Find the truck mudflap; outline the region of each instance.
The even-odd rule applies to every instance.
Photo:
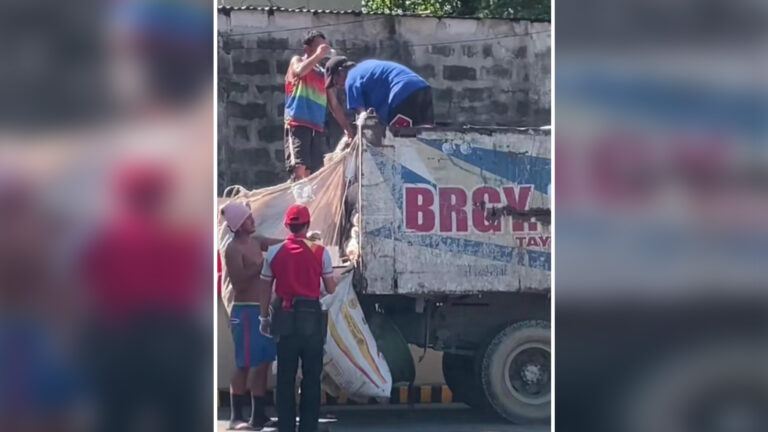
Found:
[[[359,207],[361,218],[361,244],[362,266],[367,284],[366,292],[374,294],[400,294],[421,295],[433,293],[452,294],[484,292],[542,292],[550,289],[551,244],[550,215],[551,161],[549,129],[485,128],[447,128],[411,129],[409,135],[385,134],[374,118],[368,117],[361,127],[362,147],[360,157]]]

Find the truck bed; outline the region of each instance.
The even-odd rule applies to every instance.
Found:
[[[368,119],[362,127],[358,190],[361,225],[361,264],[366,283],[363,291],[373,294],[397,294],[420,295],[492,292],[540,292],[550,290],[551,241],[550,222],[551,150],[549,129],[543,128],[502,128],[444,127],[400,130],[397,137],[389,131],[384,136],[382,127]]]

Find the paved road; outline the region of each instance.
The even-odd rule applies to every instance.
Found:
[[[337,417],[337,422],[327,424],[327,428],[322,428],[331,432],[390,432],[394,431],[401,432],[549,432],[551,428],[547,425],[513,425],[502,422],[495,418],[481,415],[474,411],[467,409],[463,404],[452,404],[448,405],[424,405],[411,408],[405,405],[364,407],[360,406],[330,407],[324,408],[323,412]],[[226,408],[219,411],[218,432],[225,432],[229,413]]]

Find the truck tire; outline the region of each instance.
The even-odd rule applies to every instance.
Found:
[[[442,365],[443,374],[446,384],[452,392],[454,401],[464,403],[475,409],[487,410],[490,406],[481,385],[475,356],[462,355],[444,352],[443,354]]]
[[[551,359],[550,343],[551,339],[550,324],[544,321],[522,321],[509,326],[494,337],[485,351],[481,365],[480,376],[483,389],[487,399],[498,414],[511,421],[528,423],[545,421],[550,417]]]
[[[466,390],[471,379],[471,373],[467,373],[473,368],[471,356],[467,356],[444,352],[442,358],[442,370],[444,379],[446,384],[452,392],[454,400],[462,402]]]

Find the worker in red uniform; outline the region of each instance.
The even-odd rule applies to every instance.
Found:
[[[322,370],[323,348],[326,332],[327,321],[324,317],[319,300],[321,293],[321,279],[329,295],[334,292],[338,282],[333,272],[331,257],[325,248],[306,239],[310,223],[310,214],[307,206],[293,205],[286,211],[285,226],[292,232],[283,243],[271,247],[268,251],[260,278],[261,282],[262,304],[270,304],[272,282],[275,282],[275,298],[273,317],[269,317],[269,308],[262,308],[260,313],[261,331],[274,337],[277,341],[277,407],[279,432],[295,432],[296,403],[295,398],[295,382],[299,359],[302,365],[301,395],[299,432],[317,432],[321,396],[320,375]]]

